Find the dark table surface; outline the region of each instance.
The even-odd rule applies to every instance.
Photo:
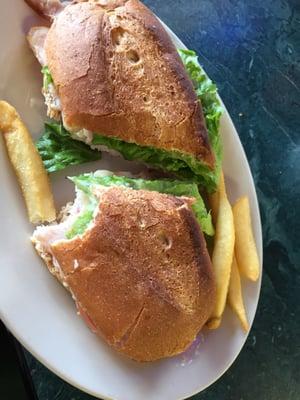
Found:
[[[234,122],[246,151],[256,185],[262,215],[264,245],[264,272],[261,296],[254,324],[244,349],[228,372],[214,385],[192,399],[202,400],[299,400],[300,393],[300,194],[300,0],[143,0],[179,36],[188,47],[198,52],[200,61],[211,78],[217,83],[220,94]],[[29,354],[25,352],[27,361],[39,400],[88,400],[92,398],[65,383],[50,372]]]

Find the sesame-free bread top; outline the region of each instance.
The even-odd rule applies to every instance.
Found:
[[[150,361],[175,355],[185,350],[192,342],[211,314],[215,300],[215,284],[210,260],[203,235],[190,207],[191,200],[158,193],[119,187],[110,187],[101,191],[101,200],[94,224],[86,233],[71,240],[55,242],[51,245],[51,254],[59,265],[61,272],[58,277],[67,285],[75,298],[80,311],[100,335],[112,346],[129,357],[139,361]],[[45,260],[49,262],[45,254],[41,254]]]

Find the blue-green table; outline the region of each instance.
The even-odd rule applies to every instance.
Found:
[[[210,77],[217,82],[220,94],[234,122],[246,151],[255,181],[262,215],[264,243],[264,271],[261,297],[255,322],[243,351],[228,372],[215,385],[193,398],[203,400],[300,400],[300,153],[300,0],[144,0],[146,4],[179,36],[188,47],[196,50],[200,56],[200,60]],[[39,400],[87,400],[92,398],[67,385],[27,354],[27,359]]]

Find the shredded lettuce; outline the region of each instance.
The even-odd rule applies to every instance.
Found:
[[[82,191],[89,197],[91,204],[95,204],[92,192],[92,190],[95,185],[110,186],[123,186],[138,190],[143,190],[156,191],[162,193],[178,196],[183,196],[192,197],[196,200],[192,207],[202,231],[208,235],[214,235],[214,230],[210,213],[207,212],[204,202],[199,193],[198,186],[194,183],[186,183],[181,181],[159,180],[147,180],[114,175],[108,176],[98,176],[97,174],[89,173],[70,178],[78,189]],[[71,238],[84,232],[93,217],[93,206],[83,212],[75,222],[71,229],[67,234],[67,238]]]
[[[44,164],[48,172],[55,172],[63,169],[68,166],[82,164],[86,162],[95,161],[101,159],[101,152],[92,149],[87,145],[85,143],[73,140],[70,135],[61,124],[55,123],[45,123],[45,130],[43,134],[37,142],[36,146],[40,154]]]

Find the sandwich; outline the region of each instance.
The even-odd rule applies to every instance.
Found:
[[[44,94],[49,116],[58,121],[73,139],[79,140],[98,150],[110,151],[130,160],[138,160],[172,174],[178,178],[190,180],[202,185],[210,191],[215,190],[219,179],[221,153],[217,127],[221,112],[219,102],[211,98],[216,92],[215,88],[200,69],[193,54],[183,51],[179,54],[162,25],[150,10],[138,0],[74,1],[61,4],[58,0],[49,1],[27,0],[36,10],[52,19],[52,26],[33,27],[28,34],[29,44],[42,66]],[[201,104],[200,97],[206,95],[206,104]],[[181,59],[185,61],[186,69]]]
[[[195,184],[184,183],[180,181],[158,180],[153,181],[115,175],[109,172],[99,171],[70,178],[76,187],[76,200],[62,210],[60,223],[37,227],[31,238],[36,249],[50,270],[71,293],[79,313],[93,331],[105,339],[108,344],[121,353],[137,361],[152,361],[181,353],[192,343],[210,316],[215,303],[215,282],[203,232],[202,223],[206,230],[211,222]]]

